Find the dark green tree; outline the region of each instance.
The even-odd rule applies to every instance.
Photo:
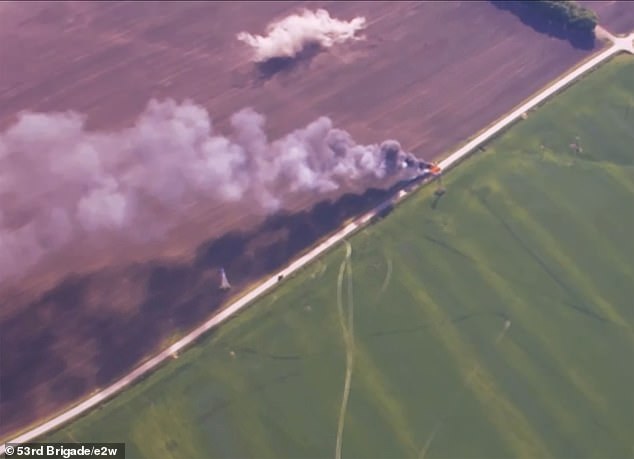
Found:
[[[598,22],[598,17],[595,12],[578,4],[578,2],[571,0],[523,0],[516,3],[521,4],[521,8],[527,11],[542,16],[545,20],[560,24],[568,28],[583,31],[592,31]]]

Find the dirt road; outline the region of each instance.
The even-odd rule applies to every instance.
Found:
[[[396,202],[385,202],[358,218],[279,272],[273,275],[193,331],[110,386],[70,409],[59,415],[7,442],[8,443],[23,443],[41,436],[59,427],[118,393],[199,338],[203,334],[236,314],[258,298],[272,289],[278,284],[280,275],[286,277],[294,273],[370,222],[374,217]],[[634,32],[627,37],[619,38],[609,35],[613,45],[555,81],[532,98],[492,125],[472,140],[442,161],[439,165],[445,169],[451,168],[481,144],[485,142],[519,118],[522,114],[535,107],[609,58],[621,52],[628,52],[634,54]],[[408,193],[400,193],[397,201],[403,200]],[[5,453],[5,445],[1,445],[0,454]]]

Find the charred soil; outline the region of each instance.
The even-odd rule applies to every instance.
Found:
[[[573,47],[567,41],[543,35],[522,24],[516,17],[485,2],[424,2],[416,3],[342,2],[308,2],[306,8],[326,7],[333,17],[349,20],[358,15],[367,17],[366,38],[320,52],[311,52],[300,63],[284,62],[266,69],[250,63],[249,50],[235,38],[239,31],[263,34],[267,22],[298,10],[303,5],[289,2],[214,3],[122,2],[50,3],[31,4],[7,3],[0,5],[0,62],[0,127],[7,127],[21,110],[50,111],[76,110],[86,114],[90,129],[114,130],[131,124],[151,98],[189,99],[206,107],[219,128],[227,127],[230,114],[248,105],[265,114],[273,139],[326,114],[360,142],[369,143],[395,138],[423,158],[434,158],[476,132],[591,52]],[[371,190],[361,194],[345,194],[329,204],[322,196],[298,197],[287,214],[263,220],[245,208],[196,206],[189,218],[162,245],[130,250],[122,244],[87,253],[79,248],[46,261],[38,275],[0,297],[1,363],[0,432],[3,436],[59,409],[122,375],[175,334],[186,331],[221,306],[224,296],[217,290],[217,268],[224,265],[235,292],[278,267],[356,213],[385,197],[387,192]]]

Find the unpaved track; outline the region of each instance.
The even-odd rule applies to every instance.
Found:
[[[212,328],[223,322],[275,287],[278,282],[278,275],[287,276],[296,272],[352,234],[369,223],[372,218],[396,202],[389,201],[381,204],[371,211],[360,217],[295,261],[278,273],[270,277],[252,290],[168,348],[144,363],[115,383],[61,414],[22,434],[6,443],[24,443],[41,436],[61,426],[74,418],[105,401],[157,367],[197,339]],[[622,38],[612,37],[613,43],[610,47],[596,55],[569,73],[563,76],[506,116],[496,122],[462,147],[450,155],[439,164],[444,170],[455,165],[481,144],[485,142],[515,121],[524,113],[540,104],[546,99],[570,84],[608,59],[621,52],[634,53],[634,32],[627,37]],[[5,453],[5,445],[0,445],[0,455]],[[396,201],[402,200],[408,193],[402,193]]]
[[[608,38],[612,41],[613,45],[591,58],[571,72],[556,81],[532,98],[495,123],[479,135],[439,163],[442,168],[446,169],[454,165],[470,152],[508,126],[528,111],[537,106],[548,98],[572,83],[603,62],[617,54],[623,52],[634,54],[634,32],[627,37],[618,38],[608,34]]]
[[[438,158],[502,115],[593,52],[531,29],[510,13],[483,2],[217,2],[15,2],[2,8],[0,36],[8,46],[0,46],[0,127],[23,108],[43,112],[73,109],[87,115],[87,128],[110,132],[131,126],[150,98],[190,99],[208,110],[219,132],[230,133],[229,115],[248,105],[265,114],[270,140],[326,114],[363,144],[393,138],[422,159]],[[266,220],[251,202],[221,204],[204,199],[165,217],[176,226],[164,238],[139,244],[124,237],[98,238],[97,245],[79,241],[49,255],[19,282],[9,282],[4,297],[0,291],[0,328],[6,328],[0,375],[0,438],[5,438],[90,396],[93,390],[109,386],[166,346],[173,333],[182,336],[220,309],[218,295],[184,286],[190,280],[214,276],[217,266],[193,269],[202,249],[237,232],[250,236],[247,250],[235,250],[236,275],[226,266],[238,290],[284,266],[301,253],[292,249],[295,242],[307,248],[294,224],[323,228],[319,218],[302,219],[322,209],[345,210],[349,193],[358,194],[375,185],[357,182],[362,191],[348,183],[333,196],[303,194],[287,198],[288,224],[277,231],[267,229]],[[369,18],[365,40],[343,43],[265,81],[258,80],[246,46],[234,37],[239,30],[264,34],[266,23],[304,5],[310,8],[325,7],[334,17],[349,20],[358,15]],[[248,263],[254,252],[266,253],[267,247],[288,253],[284,262],[276,257],[258,256],[257,262]],[[166,270],[182,273],[183,282],[155,282]],[[64,317],[53,330],[45,317]],[[334,209],[327,203],[345,197]],[[320,238],[338,226],[329,225]]]
[[[469,386],[472,380],[476,375],[480,365],[476,362],[470,370],[467,375],[462,386],[454,397],[450,407],[445,414],[440,417],[428,437],[418,456],[419,459],[424,459],[427,452],[433,440],[439,431],[448,419],[455,414],[456,410],[460,407],[460,402],[466,393]],[[502,339],[503,339],[511,325],[511,321],[506,318],[502,329],[495,339],[494,344],[497,346]]]
[[[351,257],[352,251],[351,244],[346,239],[346,255],[340,266],[337,284],[337,303],[346,355],[346,366],[344,386],[338,424],[335,451],[335,459],[341,459],[342,449],[343,432],[345,424],[345,420],[350,392],[354,363],[354,325],[352,283],[352,270]],[[344,275],[347,279],[347,308],[344,308],[343,291],[343,281]],[[347,309],[347,321],[344,309]]]

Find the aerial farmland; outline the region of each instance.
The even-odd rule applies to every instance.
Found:
[[[109,175],[100,189],[77,202],[77,222],[86,225],[52,249],[32,251],[18,264],[0,253],[8,281],[0,282],[0,325],[2,332],[1,431],[10,436],[107,387],[352,219],[387,198],[401,186],[397,176],[373,174],[368,158],[394,148],[402,158],[423,163],[442,157],[571,68],[608,46],[601,38],[582,45],[540,32],[494,2],[381,3],[377,2],[131,3],[2,4],[3,41],[21,44],[0,49],[7,70],[0,75],[0,119],[5,145],[37,146],[57,160],[68,151],[85,154],[60,136],[70,131],[98,156],[123,193],[134,183],[143,183],[134,200],[134,219],[118,212],[116,223],[103,224],[105,209],[117,205]],[[624,363],[634,352],[631,278],[634,274],[629,207],[634,193],[631,148],[632,58],[620,54],[547,104],[523,115],[521,123],[487,144],[470,159],[337,247],[265,296],[168,364],[103,406],[46,437],[49,441],[126,441],[129,457],[625,457],[634,451],[631,441],[634,375]],[[355,37],[270,65],[255,61],[250,46],[276,22],[304,9],[325,11],[354,29]],[[247,175],[261,163],[234,167],[217,145],[287,154],[320,141],[322,132],[343,142],[357,169],[344,180],[334,173],[324,181],[307,181],[326,166],[286,169],[275,182]],[[58,177],[69,182],[63,202],[43,171],[30,190],[0,194],[6,215],[0,236],[8,238],[21,222],[68,202],[95,170],[84,167],[83,178],[73,187],[68,170]],[[187,159],[154,160],[182,147],[187,138],[170,116],[215,144],[208,161],[180,169]],[[215,161],[226,171],[205,185],[197,171]],[[625,33],[630,25],[604,6],[610,32]],[[38,129],[28,142],[17,143],[28,127]],[[143,160],[156,174],[129,165]],[[185,175],[173,182],[169,170]],[[288,154],[281,167],[298,158]],[[36,138],[45,125],[48,137]]]
[[[634,196],[632,138],[624,117],[631,103],[621,96],[634,92],[630,75],[634,68],[631,56],[616,58],[496,140],[445,180],[446,193],[439,198],[432,186],[401,206],[388,218],[363,231],[211,336],[205,342],[110,404],[48,438],[57,441],[123,438],[138,457],[336,457],[338,440],[346,457],[585,457],[626,457],[632,450],[634,372],[628,364],[634,351],[631,305],[634,247],[628,240],[634,229],[632,215],[623,218]],[[347,402],[342,406],[346,369],[352,375]],[[581,153],[568,145],[577,138]],[[147,438],[163,439],[149,444]]]

